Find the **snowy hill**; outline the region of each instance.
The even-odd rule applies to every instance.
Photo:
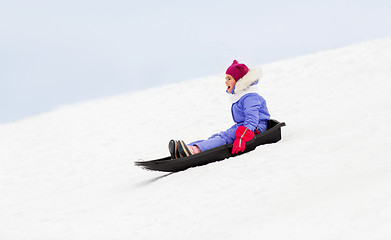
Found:
[[[225,93],[223,74],[71,106],[13,123],[0,125],[0,239],[250,239],[391,239],[391,163],[389,154],[391,143],[391,95],[391,39],[384,39],[273,63],[262,66],[264,74],[261,84],[272,117],[287,124],[282,130],[283,139],[278,143],[259,147],[254,151],[238,157],[169,175],[163,173],[146,171],[133,166],[133,161],[168,156],[167,143],[172,137],[189,141],[205,138],[216,132],[227,129],[232,123],[229,102]]]

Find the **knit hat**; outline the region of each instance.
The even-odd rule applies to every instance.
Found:
[[[238,63],[238,61],[236,60],[234,60],[231,66],[226,70],[226,74],[228,74],[232,76],[235,80],[236,81],[237,81],[243,77],[245,75],[246,75],[249,70],[247,66],[244,64]]]

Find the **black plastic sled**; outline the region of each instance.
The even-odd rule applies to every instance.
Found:
[[[232,148],[233,144],[228,144],[215,148],[187,157],[180,158],[176,159],[171,159],[171,156],[160,159],[148,161],[139,161],[135,162],[135,165],[150,170],[168,172],[176,172],[185,170],[189,168],[194,167],[205,165],[213,162],[220,161],[227,158],[239,155],[253,150],[259,145],[275,143],[281,140],[281,127],[287,125],[283,122],[279,122],[275,120],[270,119],[267,123],[267,130],[255,136],[251,141],[247,142],[245,147],[245,151],[237,154],[232,154]]]

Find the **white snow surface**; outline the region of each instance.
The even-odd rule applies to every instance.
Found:
[[[182,139],[187,142],[206,138],[233,125],[229,100],[225,92],[224,74],[185,81],[180,83],[64,107],[55,111],[0,126],[0,239],[179,239],[356,239],[391,239],[391,127],[391,38],[363,43],[263,65],[262,94],[267,101],[272,118],[286,122],[287,126],[282,128],[282,140],[276,144],[264,145],[249,153],[219,162],[173,174],[147,171],[133,165],[134,160],[148,160],[168,156],[167,144],[170,139]]]

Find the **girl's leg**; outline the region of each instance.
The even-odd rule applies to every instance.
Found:
[[[194,154],[197,154],[201,152],[200,148],[196,145],[190,146],[192,149]]]
[[[196,141],[189,144],[191,146],[197,146],[200,150],[201,152],[214,148],[230,143],[233,143],[235,139],[236,135],[236,126],[234,126],[229,129],[223,132],[221,132],[210,137],[209,139],[205,140]]]

